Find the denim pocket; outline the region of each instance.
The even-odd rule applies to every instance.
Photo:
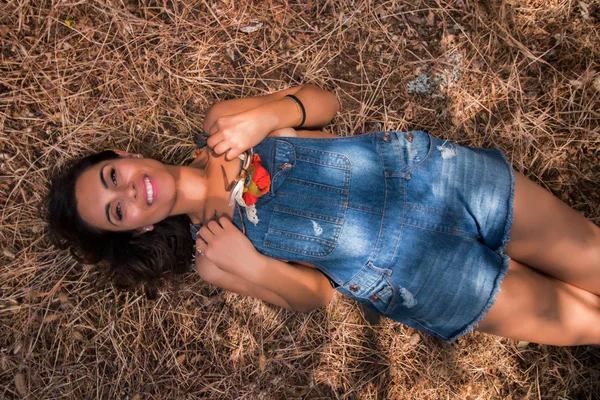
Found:
[[[323,257],[332,253],[335,248],[342,229],[348,198],[350,179],[350,161],[346,156],[336,153],[293,145],[283,140],[277,140],[272,163],[274,171],[272,192],[275,196],[273,209],[263,246],[288,252],[316,257]]]
[[[288,207],[284,205],[276,205],[273,210],[264,245],[268,247],[293,253],[317,257],[327,256],[335,249],[341,230],[342,218],[334,218],[308,210],[306,206],[301,209]],[[318,203],[312,203],[317,212]],[[331,203],[327,206],[331,209]]]
[[[433,149],[432,143],[434,139],[428,134],[422,131],[410,131],[412,132],[398,133],[399,144],[404,167],[409,170],[417,169],[424,165],[430,157]]]

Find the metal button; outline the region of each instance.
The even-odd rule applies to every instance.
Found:
[[[374,303],[378,301],[379,299],[379,298],[377,294],[374,294],[369,297],[370,301]]]
[[[279,166],[278,167],[279,170],[282,170],[287,169],[293,166],[289,163],[285,163]]]
[[[414,137],[414,135],[412,133],[408,133],[404,135],[405,139],[409,142],[412,142]]]
[[[409,180],[411,179],[411,174],[409,173],[406,174],[406,179]]]
[[[382,137],[382,138],[384,141],[385,142],[389,142],[391,138],[391,137],[390,133],[384,133]]]
[[[359,285],[357,284],[352,284],[349,288],[350,291],[353,292],[357,292],[359,289]]]

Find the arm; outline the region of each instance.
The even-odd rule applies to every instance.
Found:
[[[258,298],[279,306],[303,312],[309,311],[327,304],[333,295],[334,291],[326,277],[316,269],[272,259],[257,252],[247,238],[226,218],[220,218],[219,223],[212,221],[200,230],[197,246],[202,249],[203,255],[197,258],[197,269],[201,276],[208,282],[240,294]]]
[[[292,309],[292,307],[284,298],[273,292],[260,286],[255,285],[245,279],[220,269],[217,265],[212,262],[205,256],[197,256],[196,261],[196,270],[202,279],[208,283],[236,293],[242,295],[260,299],[269,303],[288,309]]]
[[[308,128],[316,128],[321,127],[329,123],[339,109],[339,103],[332,93],[311,85],[305,85],[264,96],[224,101],[213,106],[209,111],[204,122],[204,130],[212,136],[208,140],[208,145],[218,154],[227,153],[227,159],[232,159],[247,149],[259,143],[270,133],[277,130],[297,126],[303,117],[300,109],[293,99],[284,97],[288,94],[293,94],[303,103],[306,113],[306,117],[303,127]]]

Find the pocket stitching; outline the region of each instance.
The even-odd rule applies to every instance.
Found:
[[[276,139],[272,147],[271,154],[271,161],[272,161],[270,170],[271,180],[272,183],[269,192],[273,196],[276,192],[275,183],[277,183],[277,179],[283,175],[283,179],[281,183],[276,187],[278,188],[286,179],[285,175],[288,175],[294,167],[296,163],[297,157],[296,150],[292,144],[284,140]],[[286,157],[283,161],[291,164],[291,167],[281,170],[276,171],[277,151],[278,146],[287,146],[290,150],[290,157]]]
[[[314,213],[306,211],[302,211],[295,209],[278,205],[274,205],[273,212],[277,212],[286,214],[293,215],[309,219],[317,219],[326,222],[338,225],[341,225],[344,221],[340,218],[327,216]]]
[[[324,250],[320,252],[299,249],[295,247],[284,245],[267,240],[266,239],[263,246],[271,248],[284,251],[296,254],[307,255],[317,257],[325,257],[329,255],[335,248],[335,246],[324,246]]]
[[[321,190],[338,194],[346,195],[347,189],[318,183],[290,177],[286,179],[286,182],[300,186],[304,186],[311,187]]]
[[[277,230],[279,229],[268,228],[267,235],[271,234],[278,237],[284,237],[304,240],[308,242],[318,243],[327,246],[335,247],[336,242],[328,239],[324,239],[312,236],[304,235],[296,233],[285,231]],[[339,226],[334,228],[335,231],[339,230]],[[337,235],[337,232],[334,234]]]

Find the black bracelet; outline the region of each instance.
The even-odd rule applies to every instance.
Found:
[[[295,95],[290,94],[283,96],[294,100],[299,107],[301,111],[302,115],[302,118],[300,124],[294,127],[294,129],[302,128],[304,124],[306,119],[306,112],[304,107],[302,103]]]

